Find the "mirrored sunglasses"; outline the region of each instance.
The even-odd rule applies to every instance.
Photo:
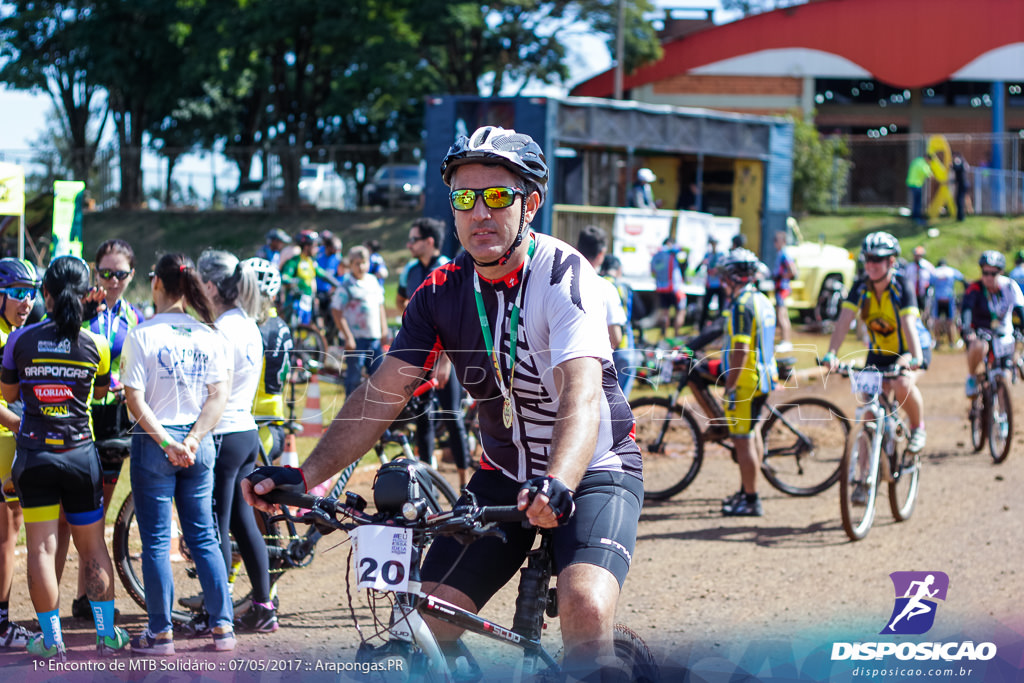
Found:
[[[453,190],[450,194],[451,204],[456,211],[468,211],[473,209],[478,196],[482,197],[486,206],[492,209],[502,209],[510,207],[514,202],[517,195],[525,196],[525,191],[509,187],[492,187],[483,189],[465,189]]]
[[[865,258],[865,262],[870,263],[880,263],[884,261],[887,261],[889,257],[885,256],[874,256],[866,255]]]
[[[23,300],[34,299],[36,295],[36,289],[32,288],[18,287],[1,289],[0,288],[0,293],[17,300]]]
[[[118,270],[104,269],[98,271],[98,276],[103,279],[109,280],[114,279],[122,281],[128,278],[131,274],[131,270]]]

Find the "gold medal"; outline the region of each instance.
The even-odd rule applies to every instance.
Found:
[[[505,398],[503,408],[503,423],[506,428],[511,428],[513,419],[513,412],[511,402],[509,398]]]

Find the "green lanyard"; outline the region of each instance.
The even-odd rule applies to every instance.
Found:
[[[511,392],[514,375],[518,336],[518,327],[527,271],[530,260],[534,253],[536,242],[531,239],[522,269],[520,279],[520,286],[512,311],[510,325],[510,376],[508,388],[505,386],[498,356],[495,349],[499,347],[497,334],[500,330],[500,324],[493,335],[493,339],[481,292],[479,274],[474,269],[474,291],[477,310],[483,335],[486,353],[490,356],[496,375],[497,383],[504,399],[502,415],[504,425],[507,429],[512,427],[513,412],[511,400]]]

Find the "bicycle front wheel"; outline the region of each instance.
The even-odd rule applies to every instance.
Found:
[[[979,389],[978,393],[972,398],[971,405],[969,411],[969,418],[972,448],[975,453],[981,451],[984,446],[988,436],[988,423],[985,413],[985,403],[982,391]]]
[[[424,464],[417,469],[417,475],[420,480],[421,488],[425,493],[430,513],[434,514],[453,509],[459,497],[458,493],[450,483],[436,469]]]
[[[845,532],[852,541],[861,540],[867,535],[873,522],[878,486],[878,476],[871,466],[874,445],[875,423],[866,423],[855,427],[848,441],[848,448],[842,459],[840,470],[840,501],[842,524]]]
[[[891,475],[892,479],[888,485],[888,495],[891,511],[895,520],[899,522],[908,520],[913,512],[918,491],[920,468],[920,453],[909,453],[901,443],[900,451],[901,455],[894,457]]]
[[[990,404],[990,418],[988,430],[988,440],[991,456],[996,464],[1003,463],[1009,454],[1012,442],[1013,432],[1013,412],[1009,389],[1006,380],[1002,375],[996,378],[992,390]]]
[[[646,644],[634,631],[621,624],[616,624],[613,633],[613,645],[615,654],[629,674],[628,680],[638,683],[657,683],[661,680],[659,668]]]
[[[764,443],[764,457],[761,469],[767,480],[776,488],[785,493],[796,496],[811,496],[825,491],[839,480],[841,461],[846,450],[850,429],[850,422],[839,408],[827,400],[811,397],[803,397],[775,406],[762,427]]]
[[[138,527],[133,496],[130,492],[122,505],[115,523],[113,538],[113,564],[128,595],[142,608],[146,609],[146,594],[142,563],[142,542]],[[197,612],[202,610],[202,590],[191,554],[181,533],[172,536],[170,551],[173,589],[171,619],[179,623],[188,623]],[[251,585],[240,560],[237,555],[228,575],[233,575],[232,592],[236,615],[246,610],[251,603]],[[172,519],[172,525],[175,529],[178,525]]]
[[[643,473],[645,500],[664,500],[682,491],[693,481],[700,469],[703,457],[703,440],[695,419],[688,410],[684,410],[665,397],[644,397],[630,402],[636,424],[636,441],[640,447],[643,459]]]

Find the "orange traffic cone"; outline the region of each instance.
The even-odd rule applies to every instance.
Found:
[[[310,377],[307,387],[304,410],[301,420],[303,427],[302,435],[307,437],[311,436],[318,437],[323,433],[322,419],[323,415],[320,405],[320,390],[317,376],[314,372]]]
[[[281,467],[299,467],[296,440],[296,435],[290,432],[285,435],[282,453],[279,460]]]

